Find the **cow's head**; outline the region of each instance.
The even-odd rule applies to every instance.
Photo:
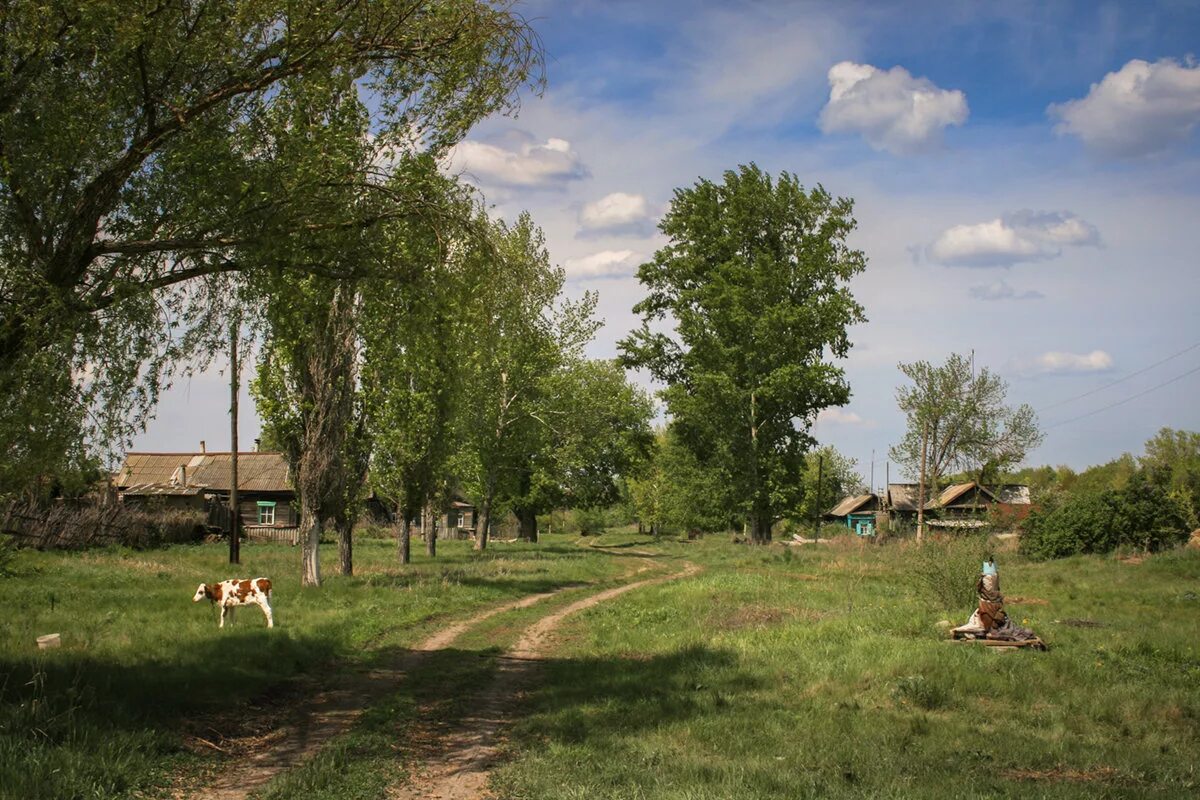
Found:
[[[193,598],[193,602],[198,602],[204,599],[211,599],[212,595],[211,591],[208,585],[203,583],[199,585]]]

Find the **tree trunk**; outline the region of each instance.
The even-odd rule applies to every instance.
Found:
[[[490,521],[491,502],[491,498],[485,498],[480,507],[477,522],[474,549],[480,551],[486,550]]]
[[[433,504],[428,501],[422,514],[422,534],[425,540],[427,553],[431,558],[436,556],[437,542],[437,532],[433,522],[432,510]]]
[[[307,506],[302,499],[301,508],[301,516],[300,533],[302,544],[302,586],[320,586],[321,582],[319,559],[319,546],[322,530],[320,515],[313,509]]]
[[[516,514],[519,521],[519,538],[531,542],[536,543],[538,539],[537,522],[536,515],[532,510],[526,509],[516,509]]]
[[[773,515],[769,506],[764,498],[759,497],[754,499],[750,521],[750,539],[755,544],[768,544],[772,538],[772,529]]]
[[[637,522],[638,528],[638,535],[640,536],[644,534],[644,525],[643,521],[639,519],[638,524]]]
[[[229,564],[240,564],[240,518],[238,484],[238,419],[239,409],[238,404],[240,388],[240,375],[238,355],[238,340],[240,332],[240,321],[231,324],[230,337],[230,375],[231,397],[230,417],[231,431],[230,484],[230,495],[229,499],[230,519]]]
[[[396,512],[399,518],[398,535],[398,560],[401,565],[408,565],[411,561],[411,521],[407,511],[398,507]]]
[[[339,557],[340,574],[344,576],[351,576],[353,572],[353,545],[352,538],[353,522],[348,518],[334,520],[338,537]]]

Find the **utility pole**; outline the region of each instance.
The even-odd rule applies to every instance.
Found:
[[[876,488],[874,482],[875,451],[873,448],[871,452],[870,475],[869,493],[874,493]]]
[[[926,479],[928,422],[924,421],[922,431],[922,439],[921,460],[920,477],[918,493],[917,526],[916,539],[918,543],[923,542],[924,527],[925,485]]]
[[[819,538],[819,529],[821,514],[821,501],[823,478],[823,454],[818,456],[818,476],[814,520],[814,531],[813,536],[814,540]]]
[[[240,564],[239,526],[240,521],[238,488],[238,406],[240,387],[240,372],[238,360],[238,342],[240,331],[240,318],[236,316],[230,327],[230,372],[231,402],[230,414],[231,426],[230,496],[229,504],[230,520],[229,563]]]

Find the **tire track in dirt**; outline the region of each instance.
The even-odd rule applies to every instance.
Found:
[[[207,780],[202,788],[179,789],[172,794],[176,800],[243,800],[282,773],[306,763],[332,739],[347,732],[370,703],[392,691],[426,654],[449,647],[455,640],[474,627],[499,614],[527,608],[565,591],[578,588],[587,584],[569,584],[551,591],[534,594],[487,609],[437,631],[415,645],[390,665],[357,673],[343,685],[322,691],[305,703],[307,710],[297,721],[279,727],[266,737],[250,745],[250,750],[221,766],[217,775]],[[205,740],[205,744],[226,752],[240,746],[235,740],[223,748]],[[651,568],[644,564],[640,568],[626,572],[621,578],[631,577]]]
[[[701,567],[689,562],[678,572],[631,582],[590,595],[553,612],[528,626],[517,643],[499,658],[496,672],[482,696],[477,699],[474,712],[459,722],[453,730],[424,749],[432,751],[417,773],[408,782],[388,793],[391,800],[475,800],[486,796],[489,773],[499,754],[499,738],[522,691],[528,688],[560,624],[568,617],[636,589],[688,577],[699,572]]]

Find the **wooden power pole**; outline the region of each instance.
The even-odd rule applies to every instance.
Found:
[[[240,319],[235,317],[230,329],[230,373],[231,401],[230,416],[231,424],[230,497],[229,501],[230,521],[229,560],[231,564],[240,564],[239,526],[240,521],[238,487],[238,406],[240,387],[240,373],[238,359],[238,342],[240,331]]]
[[[928,422],[923,422],[922,435],[921,460],[920,476],[918,492],[917,527],[916,538],[918,542],[922,542],[924,533],[924,512],[926,491],[925,490],[926,481],[927,453]]]
[[[815,507],[813,540],[819,539],[819,531],[820,521],[822,513],[821,508],[821,501],[823,478],[823,455],[818,455],[818,476]]]

